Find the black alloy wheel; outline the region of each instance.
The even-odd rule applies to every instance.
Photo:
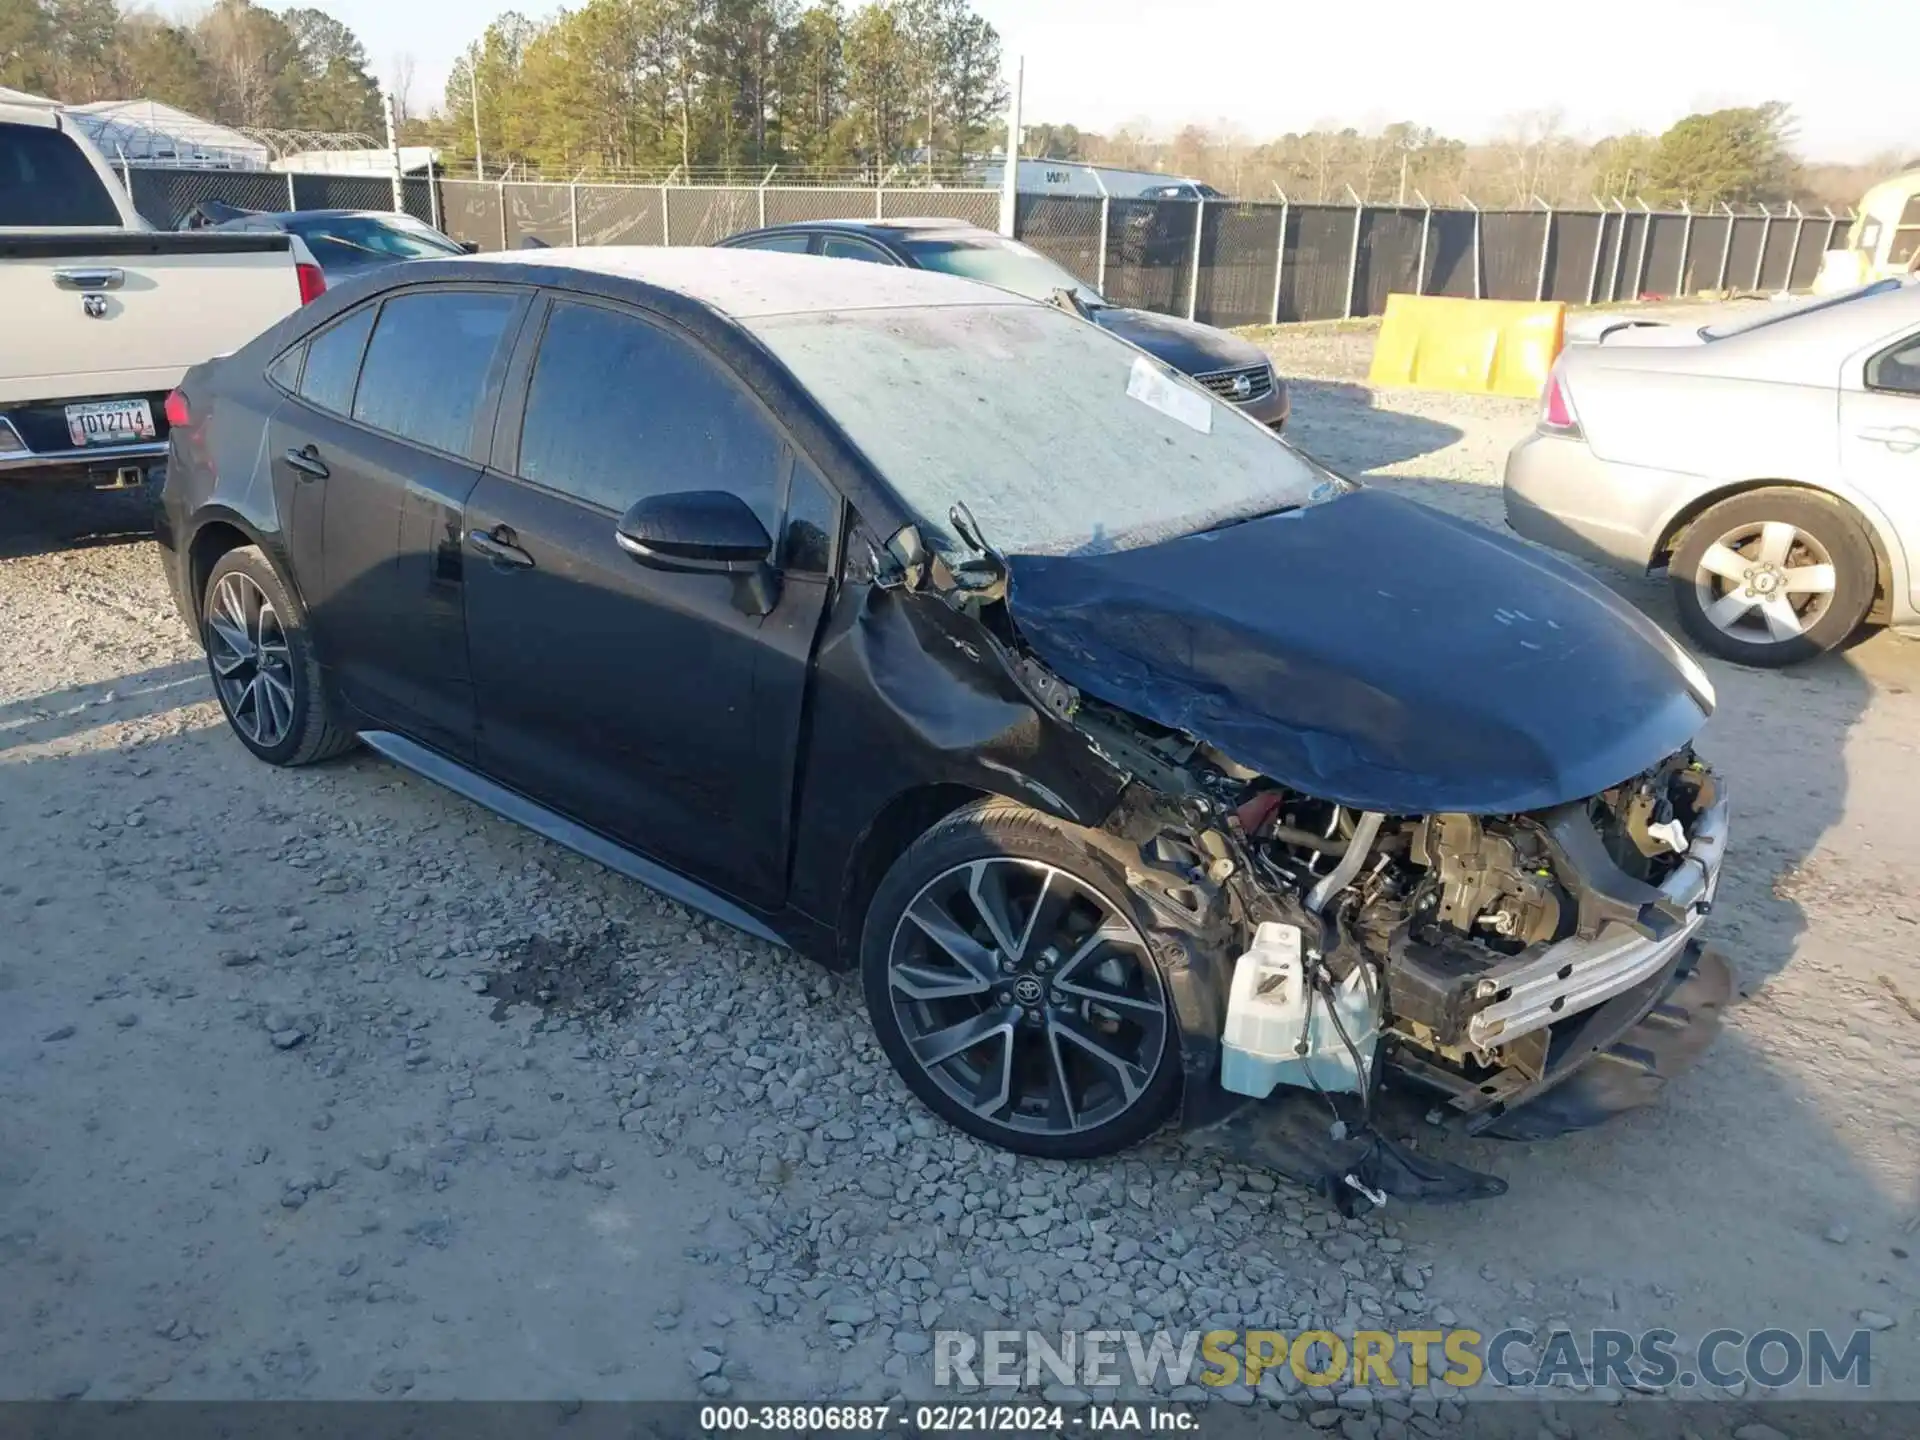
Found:
[[[1011,805],[964,813],[957,838],[946,821],[904,857],[877,895],[864,966],[869,1010],[888,1055],[911,1088],[934,1109],[972,1135],[1005,1148],[1065,1158],[1111,1153],[1145,1137],[1169,1113],[1178,1083],[1176,1029],[1167,991],[1131,906],[1092,878],[1100,869],[1087,857],[1016,854],[930,855],[928,851],[983,848],[966,844],[967,830],[1013,816],[1040,830],[1045,820]],[[1072,838],[1056,828],[1042,832],[1058,849],[1078,849]],[[905,867],[913,886],[897,883]]]

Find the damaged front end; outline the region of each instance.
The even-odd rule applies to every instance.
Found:
[[[1355,1205],[1387,1198],[1467,1199],[1501,1192],[1504,1182],[1396,1144],[1383,1113],[1402,1095],[1441,1105],[1466,1133],[1532,1140],[1586,1126],[1648,1100],[1711,1041],[1732,984],[1727,963],[1696,939],[1716,895],[1729,823],[1726,791],[1691,746],[1714,701],[1706,676],[1670,638],[1594,580],[1519,543],[1390,495],[1338,489],[1302,507],[1140,548],[1061,556],[999,556],[960,510],[953,527],[976,555],[930,585],[984,622],[1037,711],[1070,728],[1126,783],[1102,830],[1113,860],[1154,922],[1151,939],[1180,1017],[1186,1130]],[[912,589],[938,564],[912,544],[892,547]]]
[[[1238,765],[1203,743],[1083,697],[1070,721],[1135,782],[1110,825],[1140,859],[1128,880],[1160,913],[1222,914],[1191,963],[1211,970],[1217,1029],[1189,1037],[1187,1127],[1199,1137],[1356,1204],[1362,1198],[1469,1199],[1500,1192],[1501,1181],[1403,1150],[1382,1133],[1378,1115],[1396,1093],[1443,1104],[1466,1133],[1532,1140],[1587,1126],[1648,1100],[1710,1042],[1731,984],[1725,962],[1696,941],[1717,889],[1728,824],[1725,788],[1689,748],[1599,795],[1528,814],[1392,816],[1313,799]]]
[[[1468,1133],[1533,1138],[1582,1126],[1647,1099],[1710,1040],[1731,984],[1727,965],[1695,938],[1715,896],[1729,822],[1724,788],[1691,748],[1714,698],[1700,667],[1663,632],[1592,578],[1510,539],[1380,491],[1337,489],[1302,507],[1128,551],[1007,558],[1005,606],[1013,649],[1051,679],[1045,706],[1131,781],[1112,820],[1135,891],[1164,916],[1190,916],[1190,959],[1171,979],[1184,1004],[1187,1126],[1341,1196],[1464,1198],[1498,1191],[1501,1182],[1402,1150],[1385,1137],[1376,1114],[1398,1093],[1436,1094]]]

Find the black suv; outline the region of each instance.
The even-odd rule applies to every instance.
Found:
[[[1254,1114],[1305,1117],[1304,1140],[1269,1163],[1345,1195],[1484,1193],[1498,1184],[1399,1153],[1370,1120],[1388,1079],[1445,1095],[1468,1125],[1529,1138],[1588,1123],[1647,1096],[1710,1037],[1729,972],[1693,941],[1719,871],[1727,802],[1689,747],[1712,694],[1684,652],[1599,584],[1523,543],[1330,475],[1216,396],[1068,311],[950,276],[786,256],[696,249],[539,252],[391,267],[335,290],[231,356],[194,369],[171,399],[172,453],[159,534],[176,603],[203,639],[220,703],[245,748],[280,766],[320,760],[360,743],[744,931],[861,973],[876,1033],[909,1087],[947,1120],[1000,1146],[1054,1156],[1099,1156],[1141,1139],[1176,1111],[1192,1126]],[[1234,985],[1254,941],[1269,959],[1292,948],[1292,983],[1271,993]],[[1283,1056],[1245,1039],[1251,1012],[1304,1004]],[[1633,1085],[1586,1061],[1616,1049],[1632,1055]]]

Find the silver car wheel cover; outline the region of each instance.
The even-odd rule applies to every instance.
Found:
[[[1838,577],[1831,553],[1814,535],[1784,520],[1746,522],[1727,531],[1702,553],[1694,577],[1696,599],[1707,620],[1724,634],[1748,644],[1783,644],[1800,638],[1830,611]]]
[[[903,912],[890,943],[887,978],[890,1003],[913,1062],[949,1097],[991,1127],[1032,1134],[1071,1135],[1109,1123],[1133,1108],[1148,1092],[1163,1062],[1170,1012],[1159,974],[1140,929],[1092,886],[1058,867],[1016,857],[990,857],[951,867],[924,884]]]
[[[221,577],[206,615],[207,651],[222,706],[234,728],[260,748],[271,749],[282,743],[293,728],[295,712],[294,672],[287,637],[275,607],[260,586],[248,576],[235,570]]]

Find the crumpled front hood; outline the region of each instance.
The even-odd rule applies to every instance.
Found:
[[[1184,374],[1196,375],[1255,366],[1267,362],[1268,356],[1251,343],[1222,330],[1178,318],[1137,310],[1111,306],[1097,308],[1091,313],[1096,324],[1143,349]]]
[[[1378,490],[1361,489],[1336,500],[1144,548],[1096,556],[1010,556],[1009,610],[1024,641],[1062,678],[1095,698],[1207,742],[1232,759],[1315,798],[1392,814],[1524,812],[1595,794],[1657,763],[1692,739],[1713,709],[1712,687],[1689,655],[1638,611],[1565,561],[1482,527]]]

